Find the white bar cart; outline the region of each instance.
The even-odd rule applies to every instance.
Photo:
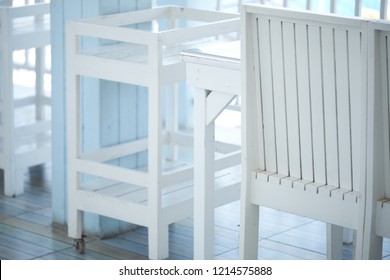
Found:
[[[144,10],[97,17],[67,24],[67,65],[68,185],[68,216],[69,236],[75,239],[78,251],[83,252],[85,245],[83,237],[82,213],[87,212],[102,215],[148,228],[149,259],[163,259],[169,256],[168,225],[190,216],[193,212],[193,162],[183,160],[180,151],[180,146],[192,149],[194,144],[192,135],[183,133],[178,128],[177,104],[178,87],[177,83],[184,80],[186,71],[184,62],[180,59],[180,51],[217,40],[220,35],[239,31],[239,15],[172,6],[165,6]],[[145,89],[147,118],[135,121],[146,123],[146,136],[137,139],[86,151],[83,145],[83,110],[81,110],[83,93],[81,86],[85,80],[90,78],[115,82],[126,85],[135,85]],[[232,164],[232,157],[236,158],[234,165],[239,164],[240,158],[231,151],[240,148],[221,144],[221,150],[227,153],[219,157],[217,166],[222,170],[217,180],[217,188],[222,188],[225,183],[231,184],[234,179],[239,186],[239,178],[232,179],[225,163]],[[144,153],[146,163],[133,166],[125,166],[118,161],[129,155],[139,155]],[[109,93],[97,90],[96,98]],[[164,102],[163,98],[165,93],[168,97]]]
[[[45,66],[45,46],[50,45],[50,3],[46,2],[31,4],[26,4],[22,1],[0,1],[0,167],[4,172],[4,191],[6,196],[15,196],[23,193],[23,176],[25,168],[45,163],[51,160],[51,147],[50,143],[51,135],[50,108],[50,94],[44,92],[43,82],[45,71],[49,71]],[[15,86],[14,69],[22,69],[35,72],[35,86],[32,90]],[[20,64],[12,58],[16,51],[21,51],[30,54],[25,63]],[[34,61],[30,63],[28,59],[36,57]]]

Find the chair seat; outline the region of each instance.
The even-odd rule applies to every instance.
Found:
[[[251,189],[251,202],[257,205],[261,205],[293,214],[307,217],[324,222],[342,226],[353,229],[357,229],[357,214],[355,219],[351,219],[350,213],[357,213],[359,196],[358,192],[351,191],[347,189],[331,186],[316,182],[311,182],[277,174],[269,175],[268,172],[254,172],[252,176]]]

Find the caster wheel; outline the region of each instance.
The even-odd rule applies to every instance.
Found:
[[[75,239],[75,246],[76,250],[79,254],[83,254],[85,250],[85,243],[84,239]]]

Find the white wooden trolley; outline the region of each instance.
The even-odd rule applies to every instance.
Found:
[[[50,161],[51,156],[50,133],[51,135],[50,113],[48,109],[50,102],[49,94],[44,94],[43,79],[45,71],[45,52],[44,47],[50,44],[50,5],[47,1],[43,3],[29,4],[20,3],[16,1],[0,1],[0,167],[4,172],[4,187],[5,195],[10,196],[23,194],[23,175],[25,168],[41,164]],[[17,67],[35,71],[36,76],[35,89],[21,92],[17,88],[14,83],[14,71]],[[35,62],[19,65],[14,62],[13,55],[15,51],[35,49]]]
[[[180,152],[180,147],[193,148],[193,139],[191,135],[182,133],[178,128],[177,106],[177,82],[185,79],[185,65],[179,54],[181,50],[201,44],[206,44],[216,39],[218,35],[239,31],[239,15],[171,6],[163,6],[150,9],[111,15],[67,23],[67,64],[68,184],[68,218],[69,236],[76,240],[76,248],[82,253],[84,249],[82,213],[89,212],[109,217],[148,228],[149,259],[163,259],[169,256],[168,235],[168,225],[192,215],[193,211],[193,166],[192,159],[185,161]],[[144,87],[147,96],[146,137],[138,136],[135,140],[122,142],[118,144],[86,150],[82,146],[83,136],[82,125],[83,113],[81,109],[83,93],[80,86],[86,77],[101,80],[105,80]],[[145,164],[123,165],[118,160],[130,155],[139,155],[146,152]],[[221,188],[226,183],[230,184],[232,179],[225,173],[219,173],[217,188]],[[96,97],[110,93],[96,90]],[[164,102],[163,97],[167,92],[169,97]],[[227,168],[221,164],[220,169]],[[136,120],[137,124],[143,120]]]

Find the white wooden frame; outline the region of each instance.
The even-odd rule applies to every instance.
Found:
[[[251,5],[243,5],[241,10],[242,30],[242,121],[243,125],[242,152],[243,176],[242,189],[240,258],[251,259],[257,258],[257,251],[259,216],[259,206],[266,206],[328,223],[328,258],[340,258],[342,235],[341,226],[357,230],[355,258],[363,258],[363,231],[366,188],[366,152],[367,46],[367,21],[355,18],[346,18]]]
[[[241,179],[239,174],[232,173],[230,183],[214,192],[216,174],[214,170],[220,170],[222,164],[226,167],[232,167],[239,168],[241,161],[240,147],[227,146],[232,152],[225,151],[222,158],[216,159],[215,148],[219,144],[215,142],[215,121],[224,109],[228,108],[230,103],[241,94],[240,59],[240,41],[222,43],[182,52],[183,59],[186,63],[187,73],[187,84],[195,88],[194,105],[194,190],[194,259],[213,259],[215,255],[214,248],[214,208],[223,204],[239,200]]]
[[[45,71],[43,48],[50,44],[50,3],[40,3],[24,6],[0,5],[0,18],[1,22],[0,37],[0,80],[0,168],[4,170],[4,193],[8,196],[22,195],[24,186],[24,168],[45,163],[51,160],[51,149],[50,140],[51,122],[42,115],[45,107],[50,106],[50,98],[43,94],[43,75]],[[15,99],[13,76],[14,63],[12,58],[14,50],[29,49],[36,48],[36,60],[35,65],[36,81],[35,96]],[[15,125],[15,118],[16,110],[31,105],[35,106],[36,114],[34,122],[28,119],[25,125]]]
[[[82,213],[86,211],[148,227],[149,251],[149,259],[163,259],[169,256],[168,239],[168,225],[191,215],[193,211],[193,192],[192,188],[193,166],[189,165],[170,171],[164,171],[162,148],[163,144],[193,146],[192,136],[181,134],[177,129],[176,118],[163,129],[162,120],[162,87],[185,79],[185,64],[180,60],[179,52],[194,42],[212,36],[239,31],[239,15],[183,8],[174,6],[166,6],[145,10],[105,16],[67,23],[67,80],[68,172],[68,218],[69,236],[76,239],[82,238],[83,229],[82,222]],[[127,143],[98,150],[87,154],[82,152],[80,144],[80,79],[85,76],[148,87],[148,137]],[[147,52],[134,55],[130,49],[119,49],[121,55],[127,52],[128,57],[117,57],[118,52],[102,55],[98,52],[83,53],[78,44],[83,36],[122,42],[108,47],[121,47],[127,44],[136,44],[147,48]],[[162,18],[174,21],[179,18],[204,22],[198,26],[179,28],[173,23],[168,24],[168,31],[150,31],[131,29],[123,26],[156,20]],[[125,168],[104,163],[104,161],[148,150],[148,162],[147,171]],[[86,183],[81,181],[81,174],[97,175],[101,180]]]
[[[389,115],[390,105],[390,90],[389,86],[390,76],[390,23],[383,21],[373,21],[369,23],[369,52],[368,73],[368,114],[367,127],[368,131],[367,136],[367,187],[367,197],[366,218],[364,244],[364,258],[371,259],[382,259],[383,237],[390,238],[390,144],[390,119]]]
[[[387,19],[388,15],[388,0],[381,0],[380,2],[379,17],[381,19]],[[350,0],[355,2],[354,13],[355,16],[361,16],[362,10],[362,0]],[[329,12],[337,14],[336,3],[337,0],[330,0],[330,8]],[[306,0],[305,10],[312,10],[313,8],[313,0]],[[238,11],[242,3],[248,3],[248,1],[242,0],[236,0],[236,4]],[[222,1],[218,0],[216,6],[218,10],[222,10],[223,6]],[[283,0],[283,7],[289,7],[289,0]],[[258,4],[267,5],[266,1],[264,0],[257,0]],[[249,2],[252,3],[256,3],[253,1]]]

